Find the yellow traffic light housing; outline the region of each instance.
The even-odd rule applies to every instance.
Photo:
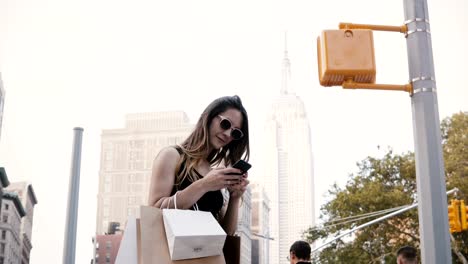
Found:
[[[335,86],[340,85],[344,88],[351,89],[372,89],[387,90],[408,91],[412,96],[413,92],[412,84],[399,85],[381,84],[375,84],[376,76],[376,68],[374,50],[373,35],[372,30],[393,31],[407,34],[407,26],[394,26],[372,25],[360,24],[340,23],[339,30],[324,30],[321,35],[317,38],[317,53],[319,81],[322,86]]]
[[[466,201],[462,200],[460,202],[460,210],[461,228],[463,230],[468,230],[468,206],[465,206],[465,202]]]
[[[325,30],[317,40],[318,64],[319,76],[320,84],[324,86],[342,85],[347,80],[363,83],[374,83],[376,75],[376,68],[374,52],[373,34],[371,30],[363,29],[347,30]]]
[[[452,198],[450,206],[449,204],[448,207],[448,211],[449,225],[450,233],[452,233],[461,232],[462,228],[460,221],[460,201]]]

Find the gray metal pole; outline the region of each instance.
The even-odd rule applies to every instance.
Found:
[[[78,212],[79,187],[80,179],[81,150],[82,142],[83,128],[76,127],[74,130],[74,137],[72,155],[71,178],[70,176],[67,210],[67,215],[65,228],[65,232],[63,254],[63,264],[75,264],[76,237]]]
[[[437,101],[434,67],[427,1],[423,0],[404,0],[405,23],[408,27],[407,38],[407,48],[410,79],[413,85],[414,93],[412,97],[413,131],[414,135],[418,199],[419,203],[418,207],[420,230],[420,239],[422,263],[452,263],[451,258],[448,218],[445,178],[441,139],[440,124]]]

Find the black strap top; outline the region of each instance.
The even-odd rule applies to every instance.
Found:
[[[222,194],[220,190],[216,191],[210,191],[206,193],[196,202],[200,211],[208,211],[212,213],[214,217],[218,219],[219,214],[221,209],[223,205],[224,199]],[[187,178],[179,185],[174,185],[174,186],[171,192],[171,196],[175,194],[178,191],[180,191],[188,187],[193,182]],[[182,150],[179,146],[175,146],[175,149],[182,155]],[[204,177],[195,170],[194,171],[200,179]],[[183,170],[185,163],[183,163],[179,172]]]

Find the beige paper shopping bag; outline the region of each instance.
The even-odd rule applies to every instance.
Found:
[[[192,259],[182,260],[171,260],[164,226],[163,219],[162,210],[157,208],[146,206],[140,206],[140,221],[138,237],[138,257],[139,261],[138,264],[225,264],[224,256],[222,255]]]

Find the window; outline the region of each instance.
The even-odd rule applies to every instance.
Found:
[[[7,204],[5,204],[4,208],[5,206],[5,210],[8,210],[9,209],[9,205]]]
[[[0,264],[4,264],[4,258],[2,257],[0,257]]]
[[[106,263],[110,263],[110,255],[108,252],[106,255]]]
[[[106,247],[108,250],[111,249],[112,244],[111,241],[106,241]]]
[[[2,230],[1,235],[1,239],[4,240],[6,239],[6,230]]]
[[[0,243],[0,254],[4,254],[5,252],[5,243]]]
[[[8,215],[3,215],[2,220],[3,223],[7,223],[8,221]]]

